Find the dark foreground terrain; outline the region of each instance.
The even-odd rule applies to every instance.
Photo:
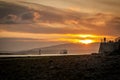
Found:
[[[91,55],[86,55],[82,56],[67,56],[49,57],[35,57],[13,58],[0,58],[0,80],[120,80],[120,56],[107,56],[107,57]]]

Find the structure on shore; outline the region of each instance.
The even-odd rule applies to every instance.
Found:
[[[65,49],[63,50],[62,51],[61,49],[60,54],[67,54],[69,52]]]
[[[116,41],[107,41],[107,39],[105,38],[101,41],[99,51],[100,54],[105,55],[110,55],[111,53],[116,54],[116,53],[120,55],[120,37],[119,37],[114,40]]]

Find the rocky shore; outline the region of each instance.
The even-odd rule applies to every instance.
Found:
[[[120,56],[108,56],[90,55],[80,55],[82,56],[74,55],[76,56],[71,55],[69,56],[52,56],[34,57],[28,57],[24,58],[20,57],[12,58],[0,58],[0,80],[120,80]]]

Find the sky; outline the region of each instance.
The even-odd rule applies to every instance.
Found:
[[[46,46],[59,44],[64,43],[83,43],[87,41],[88,42],[100,42],[101,38],[106,37],[110,40],[112,40],[120,35],[120,8],[119,10],[120,5],[120,1],[118,0],[9,0],[11,1],[5,0],[0,0],[0,41],[1,47],[0,45],[0,50],[16,51],[17,50],[27,49],[37,47],[42,47]]]

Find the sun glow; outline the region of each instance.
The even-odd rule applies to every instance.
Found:
[[[92,40],[79,40],[79,42],[85,44],[89,44],[95,42]]]

